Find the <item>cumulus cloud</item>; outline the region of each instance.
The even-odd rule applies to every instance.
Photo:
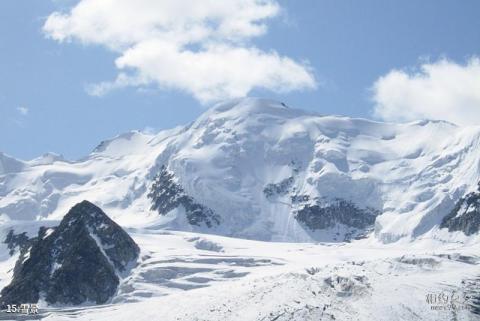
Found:
[[[27,107],[21,106],[19,107],[17,107],[17,111],[23,116],[27,116],[29,112],[29,109]]]
[[[208,0],[200,1],[178,0],[81,0],[67,12],[54,12],[47,19],[43,28],[48,37],[61,42],[78,41],[84,44],[93,44],[105,46],[119,55],[115,62],[119,72],[116,79],[89,86],[86,90],[93,95],[102,95],[114,89],[129,86],[146,86],[154,84],[163,89],[175,89],[187,92],[203,102],[247,95],[253,88],[263,88],[279,92],[311,88],[315,88],[316,84],[312,71],[307,62],[299,62],[281,55],[274,51],[262,51],[251,43],[254,38],[264,35],[267,31],[267,21],[279,15],[281,9],[275,0]]]
[[[479,57],[474,57],[464,64],[459,64],[446,59],[442,59],[436,62],[423,63],[415,71],[393,70],[378,79],[373,86],[373,98],[375,102],[374,114],[381,119],[393,121],[406,121],[420,119],[437,119],[446,120],[461,125],[480,125],[480,61]]]

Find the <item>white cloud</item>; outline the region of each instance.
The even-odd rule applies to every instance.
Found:
[[[420,119],[437,119],[446,120],[461,125],[480,125],[480,61],[479,57],[473,57],[465,64],[460,64],[444,59],[431,63],[423,63],[414,73],[401,70],[393,70],[376,81],[373,87],[373,98],[376,103],[374,113],[379,118],[392,121],[406,121]]]
[[[279,15],[281,10],[276,0],[207,0],[201,1],[179,0],[82,0],[67,13],[53,12],[44,24],[44,30],[48,36],[60,42],[76,40],[84,44],[95,44],[102,45],[119,54],[115,62],[120,74],[114,81],[97,84],[89,87],[88,92],[94,95],[102,95],[113,89],[129,86],[143,86],[155,84],[164,89],[175,89],[187,92],[203,102],[246,95],[254,88],[263,88],[279,92],[311,88],[315,88],[316,83],[308,63],[295,61],[290,58],[281,56],[274,51],[264,52],[251,44],[251,39],[264,35],[267,31],[266,21]]]
[[[19,113],[23,116],[27,116],[29,112],[29,109],[27,107],[21,106],[16,108]]]

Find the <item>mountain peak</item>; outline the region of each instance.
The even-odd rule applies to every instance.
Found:
[[[82,224],[88,227],[94,227],[97,225],[104,223],[113,223],[99,207],[98,207],[89,201],[85,200],[79,203],[78,203],[71,208],[62,221],[61,225],[70,226],[73,224]]]
[[[66,221],[70,218],[85,217],[102,217],[104,214],[102,210],[98,207],[92,203],[86,200],[84,200],[72,207],[65,217]]]
[[[242,123],[251,125],[254,127],[261,124],[268,126],[270,124],[281,122],[288,119],[292,119],[307,115],[309,113],[303,110],[290,108],[284,103],[269,99],[249,97],[245,98],[233,99],[218,103],[205,112],[192,124],[192,128],[196,129],[225,127],[231,128]]]
[[[136,148],[140,147],[147,143],[153,136],[136,130],[133,130],[128,132],[118,135],[110,139],[105,140],[101,142],[93,150],[92,154],[112,157],[116,157],[124,155],[127,151],[130,155],[136,152],[142,152],[138,151]]]
[[[103,212],[104,211],[89,201],[85,200],[72,207],[63,219],[58,228],[58,229],[67,233],[80,229],[86,229],[92,238],[96,238],[99,243],[106,248],[105,253],[109,256],[111,261],[118,270],[122,271],[126,269],[128,263],[134,258],[131,256],[124,256],[122,250],[123,245],[131,247],[129,243],[133,242],[126,232]],[[134,246],[134,252],[138,252],[138,247]]]
[[[51,152],[47,152],[41,156],[29,161],[30,165],[36,166],[37,165],[48,165],[58,161],[65,161],[65,159],[63,155]]]
[[[306,114],[306,112],[301,110],[290,108],[285,103],[271,99],[252,97],[248,97],[244,98],[240,98],[227,100],[214,105],[206,114],[222,114],[223,117],[226,114],[238,115],[239,114],[271,114],[275,115],[290,114]]]
[[[86,302],[104,303],[114,294],[118,286],[120,272],[125,272],[130,264],[135,261],[139,253],[139,248],[126,232],[114,222],[98,207],[87,201],[83,201],[72,208],[63,219],[58,227],[48,231],[44,228],[40,229],[38,237],[30,240],[30,246],[25,246],[16,264],[12,282],[1,291],[1,305],[16,303],[29,302],[38,302],[41,294],[45,295],[45,299],[48,303],[79,304]]]

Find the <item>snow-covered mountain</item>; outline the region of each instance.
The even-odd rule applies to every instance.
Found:
[[[263,321],[268,320],[478,320],[480,309],[479,243],[480,211],[480,127],[461,127],[442,121],[422,121],[400,124],[307,113],[274,101],[250,98],[221,103],[208,110],[191,124],[151,135],[133,131],[103,142],[88,156],[78,161],[70,161],[51,153],[26,162],[0,153],[0,285],[3,305],[38,301],[39,318],[46,320],[213,320]],[[24,319],[29,317],[1,310],[0,320]]]
[[[478,233],[466,234],[440,227],[443,219],[454,210],[457,202],[468,193],[476,190],[480,177],[480,127],[460,127],[444,121],[420,121],[402,124],[376,122],[370,120],[308,113],[271,100],[248,98],[221,103],[208,110],[191,124],[151,135],[133,131],[102,142],[89,156],[77,161],[68,161],[56,154],[48,154],[30,161],[22,161],[0,153],[0,218],[6,227],[21,226],[22,222],[59,220],[76,203],[88,200],[98,205],[122,226],[138,228],[164,228],[262,240],[285,241],[341,241],[368,236],[383,243],[433,238],[444,240],[468,242],[478,237]]]

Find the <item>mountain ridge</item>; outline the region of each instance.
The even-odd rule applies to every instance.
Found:
[[[480,127],[460,127],[444,121],[419,121],[402,124],[386,123],[342,116],[321,115],[291,108],[282,103],[264,99],[246,98],[217,104],[188,125],[160,132],[155,135],[132,131],[105,141],[88,156],[79,161],[69,162],[54,158],[53,162],[24,163],[26,168],[16,173],[0,173],[0,214],[7,220],[27,220],[60,219],[69,207],[82,199],[92,199],[124,226],[174,229],[274,241],[334,241],[336,233],[349,233],[348,227],[340,226],[313,233],[294,220],[296,213],[306,206],[326,206],[339,197],[363,210],[370,208],[379,212],[372,229],[374,239],[386,243],[425,237],[468,241],[468,237],[440,229],[441,220],[452,210],[459,199],[474,189],[480,176]],[[222,224],[213,228],[191,225],[186,218],[185,209],[180,206],[163,215],[152,209],[152,200],[148,198],[153,182],[163,165],[169,170],[186,195],[220,216]],[[265,188],[289,179],[291,183],[286,193],[269,199],[264,193]]]

